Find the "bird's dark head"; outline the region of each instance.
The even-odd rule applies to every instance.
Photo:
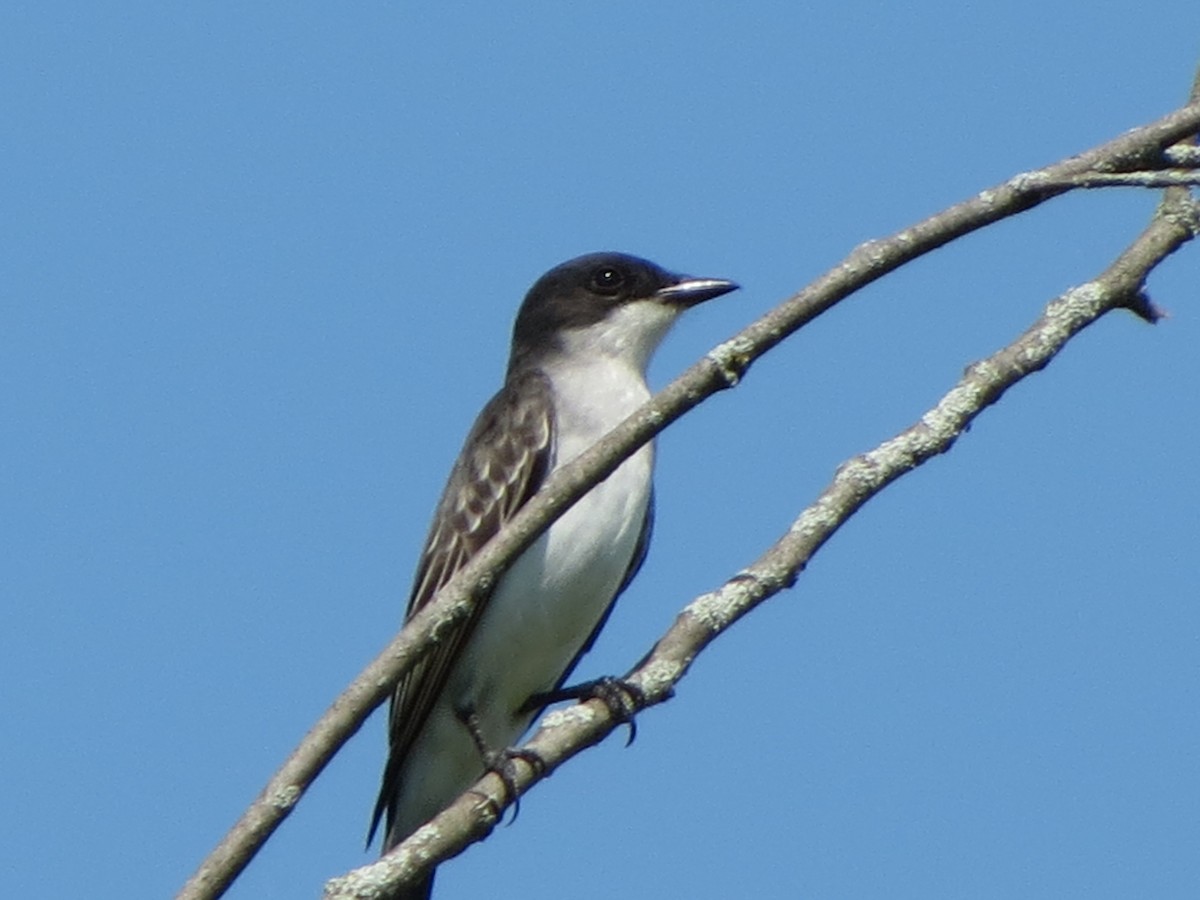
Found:
[[[722,279],[700,278],[672,273],[645,259],[612,251],[579,256],[552,269],[536,281],[524,299],[514,326],[514,362],[566,350],[602,353],[625,358],[642,369],[680,311],[737,289],[736,283]]]

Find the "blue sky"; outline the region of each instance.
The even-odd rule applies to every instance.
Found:
[[[887,234],[1013,173],[1056,160],[1166,112],[1183,99],[1200,54],[1195,2],[1166,0],[1154,7],[1112,3],[854,3],[181,4],[9,3],[0,14],[2,239],[0,541],[0,834],[3,880],[12,896],[164,897],[176,890],[329,701],[393,634],[432,504],[473,414],[500,382],[512,314],[527,287],[544,269],[581,252],[614,248],[745,286],[682,321],[651,367],[656,386],[870,237]],[[482,896],[565,897],[1190,897],[1199,894],[1200,482],[1194,463],[1200,438],[1200,248],[1189,247],[1154,274],[1150,293],[1172,316],[1155,327],[1112,315],[983,417],[953,451],[886,491],[829,543],[800,581],[707,651],[671,703],[645,714],[633,748],[609,740],[529,795],[519,821],[441,870],[437,900]],[[908,426],[976,359],[1013,339],[1053,295],[1096,274],[1145,224],[1156,197],[1130,190],[1071,196],[950,246],[844,303],[756,365],[741,387],[706,404],[660,439],[656,546],[580,675],[625,671],[685,603],[752,560],[820,490],[839,462]],[[384,753],[378,714],[338,758],[230,894],[231,898],[317,897],[323,879],[372,859],[361,847]]]

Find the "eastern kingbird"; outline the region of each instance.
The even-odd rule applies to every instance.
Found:
[[[371,836],[385,817],[384,852],[390,850],[482,777],[487,767],[480,745],[500,750],[515,742],[541,710],[538,698],[555,693],[597,636],[614,603],[644,562],[653,520],[653,448],[648,443],[582,498],[512,563],[466,621],[402,679],[393,695],[389,718],[389,755],[371,825]],[[573,259],[547,272],[531,287],[516,317],[505,384],[480,413],[450,474],[419,561],[406,617],[412,617],[538,490],[548,475],[594,444],[651,396],[644,375],[651,356],[681,311],[738,288],[728,280],[675,275],[646,260],[618,253],[597,253]],[[402,897],[408,900],[430,897],[433,874]]]

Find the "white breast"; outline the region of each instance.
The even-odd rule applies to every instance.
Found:
[[[550,690],[593,631],[620,586],[632,560],[645,519],[651,484],[653,451],[648,444],[582,498],[515,562],[499,583],[454,675],[483,716],[484,731],[497,746],[509,745],[527,725],[527,717],[515,713],[530,695]],[[565,464],[596,442],[650,396],[640,371],[607,358],[568,367],[548,368],[557,398],[570,398],[556,404],[555,468]]]

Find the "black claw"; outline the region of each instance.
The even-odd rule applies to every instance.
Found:
[[[505,798],[512,802],[513,814],[508,824],[515,822],[520,810],[520,798],[516,781],[517,772],[513,762],[518,759],[523,760],[539,775],[545,771],[546,763],[535,751],[521,748],[505,748],[497,750],[491,748],[484,737],[476,714],[473,709],[465,708],[456,710],[456,715],[468,731],[485,767],[485,771],[495,773],[501,782],[505,793]]]
[[[628,725],[630,730],[625,746],[631,745],[636,737],[637,727],[635,716],[637,709],[646,703],[645,693],[640,687],[626,680],[611,676],[605,676],[591,681],[545,693],[532,696],[522,708],[524,712],[539,709],[549,704],[566,700],[586,701],[592,699],[602,700],[617,723]]]
[[[538,774],[545,772],[546,762],[534,751],[522,748],[506,748],[489,753],[485,759],[485,764],[488,771],[495,773],[502,783],[507,799],[511,800],[513,813],[508,823],[510,825],[516,821],[520,811],[520,797],[517,790],[515,760],[520,759],[525,762]]]

